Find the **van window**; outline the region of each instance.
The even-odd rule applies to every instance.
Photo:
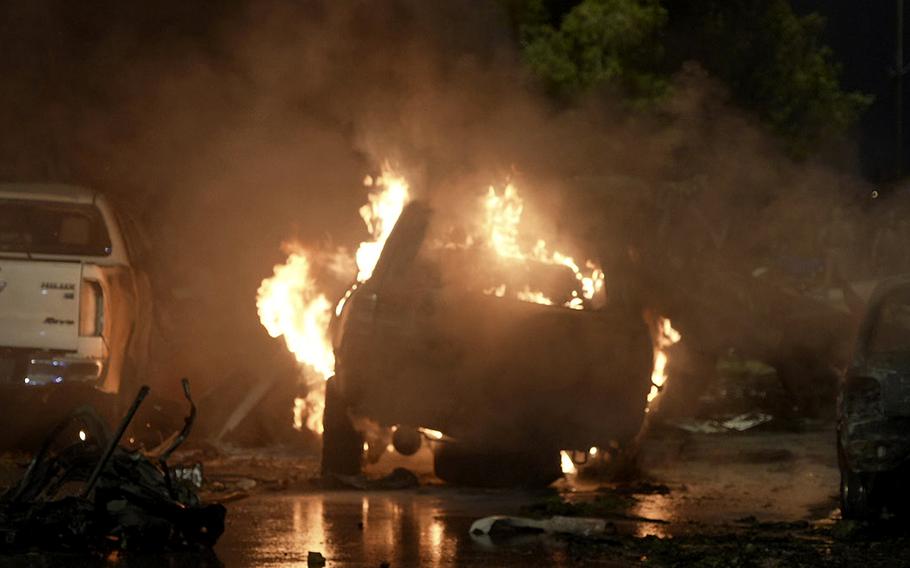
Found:
[[[101,212],[93,205],[21,200],[0,200],[0,252],[21,252],[43,254],[57,254],[99,256],[106,256],[111,254],[111,242]]]

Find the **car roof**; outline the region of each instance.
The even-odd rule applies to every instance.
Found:
[[[33,200],[78,203],[93,203],[97,195],[96,191],[81,186],[56,183],[0,183],[0,199]]]

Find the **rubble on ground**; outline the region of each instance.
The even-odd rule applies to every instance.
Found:
[[[195,406],[190,398],[188,382],[184,379],[183,389],[191,408],[183,429],[153,455],[130,451],[120,445],[121,438],[149,390],[143,386],[116,432],[111,434],[103,421],[91,407],[80,408],[57,426],[48,436],[19,481],[0,496],[0,551],[7,552],[35,549],[106,555],[113,551],[164,551],[210,549],[224,532],[225,508],[219,504],[205,504],[199,498],[192,483],[175,474],[166,461],[190,433],[195,417]]]

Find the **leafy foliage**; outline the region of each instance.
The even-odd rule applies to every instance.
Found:
[[[842,90],[839,82],[840,68],[834,60],[830,49],[820,42],[825,22],[818,14],[796,15],[787,0],[700,0],[695,2],[680,0],[692,12],[677,21],[679,35],[695,33],[697,41],[692,49],[681,49],[678,53],[696,58],[712,73],[725,81],[737,103],[754,112],[776,133],[782,137],[794,155],[805,156],[821,141],[840,134],[850,127],[872,100],[867,96]]]
[[[871,101],[870,97],[843,90],[839,81],[840,69],[821,39],[825,21],[816,14],[797,16],[787,0],[505,0],[515,22],[525,60],[533,72],[560,98],[571,98],[595,88],[613,88],[637,106],[645,106],[667,94],[670,76],[688,60],[695,60],[727,85],[735,103],[755,113],[782,140],[794,157],[806,156],[824,140],[845,133]]]
[[[543,79],[553,91],[563,96],[576,94],[596,86],[605,84],[616,85],[629,97],[649,99],[660,95],[666,90],[666,79],[655,72],[660,55],[658,35],[666,21],[666,11],[654,0],[584,0],[573,7],[554,25],[543,0],[529,0],[520,25],[520,34],[525,59],[535,73]]]

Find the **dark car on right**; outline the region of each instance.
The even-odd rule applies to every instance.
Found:
[[[838,400],[837,436],[839,465],[841,474],[841,502],[843,518],[864,519],[877,518],[885,509],[893,513],[907,503],[904,479],[908,472],[907,464],[910,459],[910,277],[882,282],[872,294],[859,330],[853,358],[841,384]]]

